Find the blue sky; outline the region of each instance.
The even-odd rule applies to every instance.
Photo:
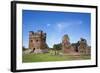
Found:
[[[46,41],[49,47],[51,47],[55,44],[60,43],[62,40],[63,35],[68,34],[70,39],[70,42],[73,43],[77,42],[82,37],[86,39],[89,45],[90,45],[91,41],[91,27],[90,29],[91,25],[90,27],[91,23],[91,14],[89,13],[81,13],[77,12],[79,13],[73,12],[61,12],[45,11],[41,11],[27,10],[23,10],[22,15],[22,20],[23,30],[22,28],[23,36],[23,46],[27,47],[26,48],[28,47],[29,39],[29,31],[33,31],[35,32],[39,30],[44,30],[42,31],[47,33],[47,36]]]

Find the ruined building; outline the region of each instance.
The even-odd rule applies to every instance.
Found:
[[[79,42],[79,46],[78,49],[79,53],[84,54],[90,54],[91,50],[90,52],[90,48],[87,44],[87,41],[85,39],[81,38]]]
[[[32,52],[36,53],[40,53],[47,52],[47,48],[46,39],[46,33],[42,32],[44,31],[39,30],[36,32],[30,31],[29,34],[29,49],[32,49]]]
[[[68,36],[69,35],[64,35],[62,41],[62,48],[63,52],[67,54],[72,53],[85,54],[90,55],[91,53],[91,47],[89,46],[88,45],[86,40],[82,38],[76,43],[72,43],[71,45],[70,40]]]
[[[70,40],[68,35],[64,35],[62,41],[62,49],[64,53],[72,53],[74,50],[72,46],[71,45]]]
[[[73,55],[77,53],[80,54],[85,54],[90,55],[91,53],[91,47],[89,46],[88,45],[86,40],[82,38],[76,43],[70,43],[70,39],[68,35],[64,35],[62,39],[61,48],[64,54],[70,54],[71,55],[72,54]],[[46,43],[46,33],[42,32],[44,31],[39,30],[36,32],[30,31],[29,34],[29,49],[33,50],[30,52],[33,53],[43,53],[48,52],[48,45]]]

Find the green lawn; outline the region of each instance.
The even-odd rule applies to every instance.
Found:
[[[22,61],[27,63],[30,62],[42,62],[55,61],[61,61],[74,60],[83,60],[90,59],[90,56],[88,55],[74,56],[62,55],[64,56],[58,55],[51,55],[50,53],[47,53],[43,54],[23,54],[23,55],[22,59],[23,57]]]

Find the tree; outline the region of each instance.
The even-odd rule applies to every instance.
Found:
[[[23,46],[22,49],[24,51],[27,49]]]
[[[59,44],[55,44],[53,45],[53,49],[57,50],[61,50],[62,46],[61,47],[61,43]]]
[[[61,43],[59,44],[55,44],[54,43],[53,48],[55,52],[55,55],[57,55],[59,50],[61,50],[62,46],[61,48]]]

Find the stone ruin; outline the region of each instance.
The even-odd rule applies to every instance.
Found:
[[[61,42],[62,48],[62,50],[64,54],[72,54],[70,55],[79,54],[85,54],[90,55],[91,53],[91,48],[92,47],[88,46],[86,39],[81,38],[77,43],[70,43],[70,39],[68,35],[64,35],[62,39],[62,44]],[[30,31],[29,34],[29,45],[30,53],[44,53],[48,52],[48,46],[46,42],[46,33],[44,33],[44,32],[40,30],[37,32]]]
[[[81,54],[90,55],[91,53],[91,48],[92,47],[88,46],[86,39],[81,38],[80,41],[76,42],[78,43],[72,43],[71,45],[70,40],[68,35],[64,35],[62,41],[62,47],[63,53],[68,54]]]
[[[86,39],[81,38],[79,42],[78,51],[80,54],[90,54],[91,53],[90,49],[91,47],[87,45],[87,43]]]
[[[42,32],[44,31],[38,30],[38,32],[36,32],[30,31],[29,34],[29,49],[31,49],[31,52],[29,53],[44,53],[48,52],[47,46],[48,47],[46,43],[46,33]]]
[[[69,54],[73,52],[74,52],[74,50],[72,46],[71,45],[70,40],[68,35],[64,35],[62,41],[62,49],[64,53]]]

